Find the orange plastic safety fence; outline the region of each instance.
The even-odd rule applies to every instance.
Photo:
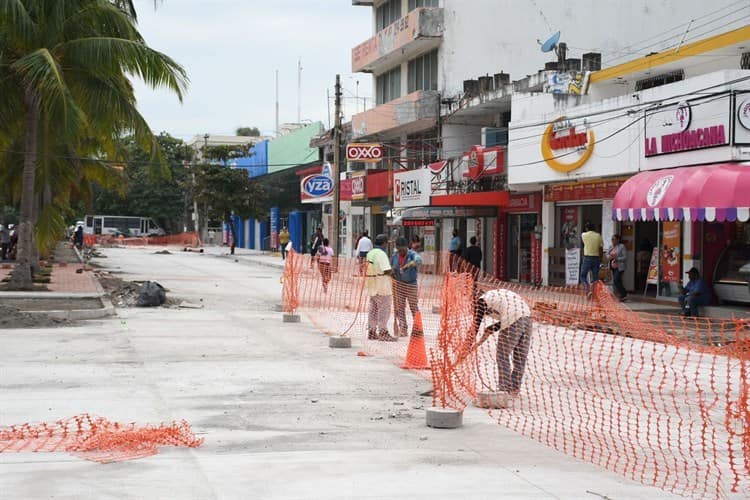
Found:
[[[110,421],[104,418],[84,414],[50,423],[23,424],[0,428],[0,452],[68,452],[85,459],[101,463],[117,462],[145,457],[157,454],[159,446],[167,446],[197,448],[203,444],[203,438],[198,438],[192,433],[190,425],[184,421],[157,425],[138,425],[134,423],[123,424]]]
[[[600,280],[594,284],[591,297],[578,287],[541,287],[500,281],[481,273],[463,261],[452,261],[444,254],[430,268],[437,275],[419,272],[417,288],[395,281],[387,298],[374,300],[366,287],[365,269],[357,259],[338,258],[326,267],[309,255],[294,255],[285,272],[284,306],[305,313],[318,327],[332,335],[348,335],[361,339],[366,352],[386,356],[433,379],[435,405],[462,409],[471,403],[488,408],[501,425],[564,452],[646,484],[686,496],[698,498],[725,498],[734,494],[750,497],[750,322],[745,319],[718,320],[635,311],[619,301]],[[385,321],[372,311],[381,308]],[[396,336],[401,332],[411,336],[408,340]],[[384,323],[388,334],[379,332]]]
[[[178,246],[186,248],[196,248],[202,245],[199,235],[194,232],[187,232],[173,235],[146,237],[128,237],[109,235],[84,235],[84,243],[88,246],[92,246],[96,244],[110,246],[110,245],[139,246],[157,245],[162,246]]]

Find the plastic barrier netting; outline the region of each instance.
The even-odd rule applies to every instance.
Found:
[[[197,233],[193,232],[186,232],[173,235],[145,237],[126,237],[110,235],[84,235],[84,244],[87,246],[101,245],[106,246],[115,246],[119,245],[128,246],[147,246],[151,245],[166,246],[178,246],[186,248],[196,248],[202,245],[201,241]]]
[[[159,446],[167,446],[197,448],[203,444],[203,438],[198,438],[192,433],[190,425],[185,421],[156,425],[138,425],[134,423],[123,424],[110,421],[104,418],[85,414],[50,423],[23,424],[0,428],[0,452],[68,452],[85,459],[101,463],[116,462],[141,458],[157,454]]]
[[[283,297],[285,311],[304,313],[316,326],[330,335],[347,335],[360,340],[366,353],[384,356],[432,380],[434,405],[462,409],[471,403],[486,408],[501,425],[575,457],[667,491],[694,498],[750,497],[750,322],[746,319],[721,320],[634,311],[618,300],[601,281],[594,283],[590,297],[577,288],[538,287],[500,281],[482,274],[463,261],[451,262],[446,255],[439,256],[432,275],[419,271],[416,286],[393,281],[389,297],[374,300],[366,287],[365,267],[356,259],[334,259],[329,269],[308,255],[291,254],[286,261]],[[385,324],[387,333],[378,331]]]

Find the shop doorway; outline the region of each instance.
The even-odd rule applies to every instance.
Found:
[[[531,247],[534,234],[534,230],[537,223],[537,214],[509,214],[508,249],[508,280],[526,283],[531,283],[532,279]]]
[[[647,290],[646,282],[652,255],[653,248],[658,244],[658,222],[654,221],[640,221],[636,223],[635,246],[636,250],[635,259],[635,267],[636,271],[635,282],[635,290],[639,292]],[[656,288],[654,284],[654,287],[652,295],[656,295]]]

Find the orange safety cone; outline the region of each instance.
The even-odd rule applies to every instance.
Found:
[[[404,363],[401,368],[408,369],[431,369],[427,357],[422,322],[421,313],[417,312],[414,317],[414,324]]]

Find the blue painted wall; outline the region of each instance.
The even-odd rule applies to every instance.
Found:
[[[294,250],[299,253],[303,251],[303,247],[302,243],[304,240],[304,224],[305,212],[294,211],[289,213],[289,221],[288,223],[291,241],[292,241]]]
[[[268,141],[261,141],[251,148],[250,149],[251,154],[249,156],[233,159],[228,162],[229,166],[246,170],[250,178],[266,175],[268,172]]]

